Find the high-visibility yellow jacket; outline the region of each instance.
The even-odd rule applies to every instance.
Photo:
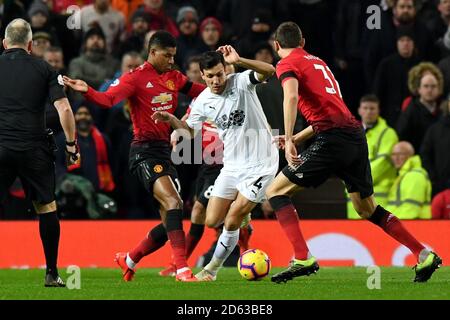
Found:
[[[395,215],[398,219],[431,219],[431,211],[430,207],[431,197],[431,184],[427,172],[422,166],[420,157],[416,155],[407,160],[400,170],[399,174],[389,192],[388,199],[388,204],[386,209]]]
[[[374,193],[377,203],[382,206],[386,206],[388,193],[397,175],[396,171],[391,161],[391,154],[393,146],[398,142],[398,137],[394,129],[388,126],[385,120],[380,117],[374,127],[366,131],[366,137],[368,145],[369,157],[374,188]],[[355,211],[349,198],[347,200],[347,215],[349,219],[360,219],[359,215]]]

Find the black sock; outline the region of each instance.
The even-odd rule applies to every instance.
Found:
[[[56,277],[58,274],[57,265],[58,249],[60,234],[60,227],[59,220],[55,211],[43,214],[38,214],[39,218],[39,229],[40,235],[44,250],[47,268],[46,273],[52,275]]]
[[[199,224],[191,223],[191,224],[190,228],[189,233],[192,237],[200,239],[202,236],[204,232],[205,226],[204,224]]]
[[[151,238],[155,243],[159,243],[162,245],[164,245],[167,241],[168,239],[166,230],[162,222],[152,229],[149,233],[149,239],[151,236]]]
[[[167,233],[177,230],[183,230],[182,221],[182,217],[183,213],[181,209],[170,209],[172,210],[167,210],[166,221],[166,227]]]

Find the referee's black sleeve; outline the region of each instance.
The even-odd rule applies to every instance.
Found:
[[[50,101],[52,104],[59,99],[67,97],[64,91],[64,86],[62,82],[62,76],[57,73],[49,64],[48,66],[49,82],[49,97]]]

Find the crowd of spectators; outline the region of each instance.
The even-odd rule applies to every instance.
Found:
[[[24,18],[30,22],[33,32],[33,54],[44,59],[62,74],[85,81],[96,90],[105,91],[121,74],[142,64],[147,58],[147,41],[156,30],[165,29],[177,38],[176,65],[193,80],[199,82],[198,55],[208,50],[214,50],[223,44],[232,44],[242,56],[277,64],[277,58],[271,46],[274,31],[279,23],[289,20],[297,23],[305,34],[307,51],[322,58],[331,68],[340,84],[344,99],[351,111],[361,119],[367,132],[376,193],[380,194],[381,202],[388,206],[401,206],[405,203],[421,203],[420,214],[409,214],[406,208],[404,218],[450,217],[428,208],[433,198],[449,212],[450,161],[450,0],[209,0],[17,0],[4,2],[0,7],[0,39],[4,34],[4,27],[15,18]],[[74,200],[64,194],[77,188],[77,180],[69,180],[72,175],[82,176],[91,183],[94,190],[106,196],[110,201],[103,202],[118,218],[153,218],[159,216],[151,198],[128,171],[127,161],[132,132],[128,104],[125,100],[107,111],[85,101],[81,95],[68,91],[68,96],[74,109],[82,158],[81,166],[65,168],[63,149],[56,159],[61,204],[70,204]],[[283,132],[282,92],[279,80],[273,77],[256,89],[271,126]],[[197,166],[193,165],[178,165],[187,216],[192,202]],[[47,124],[54,132],[58,143],[63,144],[57,113],[49,103],[47,107]],[[181,97],[176,114],[182,117],[189,103],[189,97]],[[424,186],[420,194],[408,196],[407,184]],[[8,203],[21,196],[20,184],[16,183]],[[259,212],[262,217],[272,216],[265,204]],[[372,28],[367,19],[378,20],[380,28]],[[96,206],[85,199],[75,204],[81,206]],[[378,10],[367,13],[368,6],[377,6]],[[297,130],[304,126],[299,118]]]

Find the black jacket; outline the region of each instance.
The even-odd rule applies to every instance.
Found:
[[[450,115],[442,118],[430,127],[426,133],[421,148],[421,155],[424,168],[428,171],[433,187],[433,195],[438,193],[446,188],[446,183],[450,178]]]
[[[439,113],[438,111],[433,115],[419,100],[419,98],[414,98],[408,106],[404,112],[402,112],[399,118],[397,127],[397,131],[400,140],[405,140],[410,142],[413,146],[417,153],[419,151],[424,137],[426,132],[432,125],[438,121],[439,117]]]
[[[398,119],[401,113],[401,106],[405,98],[409,95],[408,84],[408,71],[420,61],[416,56],[407,59],[403,58],[397,53],[396,53],[382,60],[376,71],[373,90],[380,100],[381,114],[386,120],[391,127],[395,127]]]

